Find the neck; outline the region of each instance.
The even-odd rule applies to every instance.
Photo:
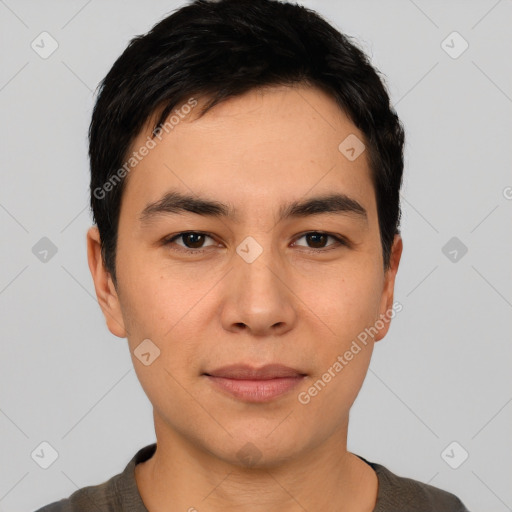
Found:
[[[378,483],[377,476],[370,466],[346,449],[347,424],[321,445],[286,460],[252,467],[241,466],[219,458],[199,448],[197,444],[166,428],[155,417],[155,430],[157,434],[157,449],[149,461],[135,465],[135,475],[138,488],[146,507],[151,512],[165,509],[169,511],[210,512],[243,510],[253,512],[292,512],[317,510],[343,512],[372,512],[376,503]]]

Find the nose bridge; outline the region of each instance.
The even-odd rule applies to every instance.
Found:
[[[280,288],[280,281],[276,275],[280,272],[285,270],[281,268],[281,260],[277,253],[273,243],[272,229],[268,231],[262,231],[253,236],[248,234],[236,248],[237,258],[235,258],[235,262],[236,273],[239,274],[245,285],[254,291],[260,288],[267,293],[279,293],[275,288]]]
[[[252,333],[265,334],[269,329],[278,327],[282,330],[287,330],[294,321],[295,315],[291,295],[286,284],[285,269],[272,241],[272,231],[262,231],[255,235],[247,236],[236,248],[237,253],[233,262],[233,269],[230,273],[231,284],[224,308],[223,319],[225,328],[229,329],[244,324]]]

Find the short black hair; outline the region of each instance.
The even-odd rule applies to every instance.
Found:
[[[201,111],[201,115],[222,101],[261,87],[304,85],[317,87],[330,95],[355,126],[364,134],[364,143],[368,152],[372,181],[375,191],[384,264],[384,270],[389,269],[391,249],[395,234],[399,234],[401,212],[399,195],[403,171],[404,129],[390,101],[385,85],[365,54],[350,37],[341,33],[316,12],[299,5],[272,0],[196,0],[179,9],[159,22],[146,34],[134,37],[100,84],[89,130],[89,152],[91,171],[90,191],[93,216],[101,237],[102,257],[106,268],[116,284],[115,262],[118,225],[123,188],[128,170],[126,163],[132,143],[149,120],[156,116],[152,137],[157,134],[173,109],[189,97],[208,99]]]

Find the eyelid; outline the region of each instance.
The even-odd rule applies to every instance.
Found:
[[[316,249],[305,246],[298,245],[298,247],[302,247],[305,252],[308,252],[320,254],[341,246],[350,247],[350,243],[344,236],[319,230],[310,230],[301,233],[295,237],[293,244],[298,240],[309,234],[321,234],[334,239],[337,243],[329,245],[325,248]],[[169,245],[184,235],[191,234],[204,235],[212,239],[216,238],[207,232],[190,230],[181,232],[166,237],[161,241],[163,246]],[[171,249],[178,252],[182,252],[190,254],[201,254],[209,247],[216,245],[213,244],[205,248],[191,249],[178,245],[179,249]]]
[[[209,238],[214,239],[213,235],[206,232],[199,231],[195,231],[186,231],[180,232],[176,234],[165,237],[162,241],[162,245],[169,245],[178,239],[185,235],[190,234],[204,235]],[[190,253],[199,253],[204,252],[204,248],[191,249],[178,245],[179,249],[174,250]],[[211,245],[206,247],[210,247],[216,244]]]
[[[349,244],[346,238],[341,235],[339,235],[328,232],[316,230],[311,230],[303,233],[297,236],[295,240],[294,245],[296,244],[296,241],[304,237],[309,234],[315,234],[324,235],[329,238],[333,238],[336,242],[335,244],[331,244],[324,248],[317,249],[299,245],[299,247],[304,247],[305,250],[319,253],[329,251],[327,250],[333,249],[340,246],[348,246]]]

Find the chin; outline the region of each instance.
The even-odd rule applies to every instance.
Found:
[[[287,428],[278,433],[279,427],[272,433],[272,428],[276,429],[277,421],[271,429],[266,428],[256,432],[252,424],[251,435],[243,427],[236,431],[228,429],[232,437],[225,435],[220,443],[214,442],[214,446],[206,447],[213,455],[231,465],[255,469],[270,469],[281,465],[285,462],[298,456],[309,444],[306,439],[300,439],[295,436]]]

